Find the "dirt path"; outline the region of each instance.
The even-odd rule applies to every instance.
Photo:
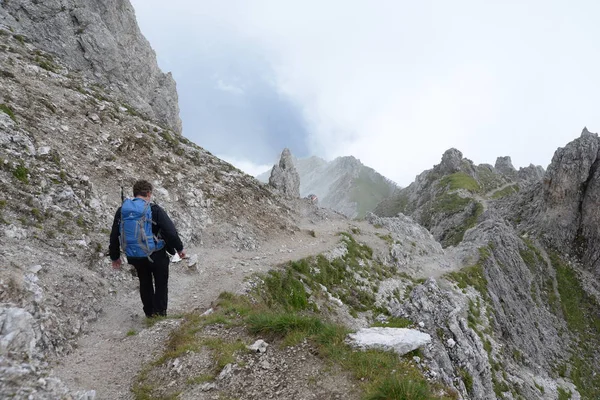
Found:
[[[174,319],[165,320],[150,328],[145,327],[136,278],[127,283],[124,289],[105,301],[103,315],[78,342],[78,348],[68,356],[51,361],[54,367],[53,375],[61,379],[73,390],[96,390],[96,399],[132,399],[131,386],[143,365],[151,360],[160,352],[168,334],[178,322]],[[314,223],[305,218],[300,224],[301,231],[291,237],[275,237],[262,245],[260,250],[249,252],[236,252],[231,247],[190,249],[189,254],[198,254],[198,269],[193,271],[188,268],[186,261],[171,265],[169,287],[169,315],[175,315],[198,309],[207,309],[222,291],[238,292],[245,277],[255,272],[264,272],[281,263],[314,255],[333,249],[341,241],[338,232],[348,230],[350,226],[356,226],[365,233],[364,237],[379,240],[373,233],[378,230],[365,222],[356,222],[339,218],[327,219]],[[385,250],[385,243],[369,243]],[[309,232],[315,232],[314,238]]]

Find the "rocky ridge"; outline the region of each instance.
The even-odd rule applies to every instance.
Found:
[[[339,157],[330,162],[314,156],[304,159],[294,158],[293,161],[300,176],[300,195],[304,197],[313,194],[318,197],[320,205],[337,211],[350,218],[363,218],[370,212],[385,198],[391,195],[398,186],[371,168],[365,166],[357,159],[351,156],[345,157]],[[270,173],[266,172],[256,177],[261,181],[266,182]]]

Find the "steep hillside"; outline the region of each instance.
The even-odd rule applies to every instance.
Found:
[[[139,75],[149,86],[134,88],[137,77],[126,65],[156,65],[155,57],[139,33],[128,1],[53,1],[0,1],[0,298],[0,397],[20,399],[276,399],[327,398],[352,399],[600,399],[600,289],[599,270],[600,138],[585,129],[579,138],[557,150],[547,171],[533,166],[516,171],[507,157],[499,158],[495,165],[475,165],[455,149],[448,150],[438,164],[376,207],[377,214],[356,222],[302,199],[285,198],[179,135],[173,98],[160,90],[160,71]],[[170,212],[192,257],[170,268],[170,317],[160,320],[143,320],[136,280],[126,271],[113,271],[106,256],[107,234],[122,193],[140,176],[154,182],[156,201]],[[302,194],[316,193],[323,204],[358,217],[392,190],[391,183],[350,156],[328,163],[315,158],[297,162]],[[368,327],[408,329],[409,339],[396,349],[355,350],[348,334]],[[103,52],[120,65],[100,65]],[[161,101],[170,105],[161,115]]]
[[[303,197],[313,193],[318,196],[320,206],[330,208],[343,214],[350,218],[362,218],[384,199],[392,194],[397,187],[393,182],[381,175],[371,168],[365,166],[358,160],[352,156],[344,157],[339,157],[329,162],[314,156],[306,159],[294,158],[294,164],[300,176],[300,195]],[[262,174],[257,177],[260,181],[267,182],[271,171]]]
[[[167,128],[158,121],[147,119],[131,105],[122,100],[123,94],[73,71],[55,54],[48,53],[33,44],[28,36],[0,27],[0,265],[0,333],[2,337],[0,372],[1,394],[21,390],[33,390],[26,381],[45,391],[49,388],[35,382],[45,374],[43,367],[47,354],[68,352],[73,347],[73,339],[103,312],[99,304],[103,298],[118,290],[122,282],[112,274],[106,256],[107,236],[115,210],[120,205],[121,185],[128,196],[135,180],[143,176],[154,183],[156,199],[172,216],[187,245],[226,246],[232,250],[255,249],[271,234],[288,235],[297,230],[287,207],[263,185]]]

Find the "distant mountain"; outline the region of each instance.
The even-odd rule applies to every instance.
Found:
[[[313,193],[319,198],[319,205],[335,210],[351,218],[361,218],[371,211],[384,199],[390,196],[398,189],[397,185],[371,168],[364,165],[353,156],[339,157],[330,162],[314,156],[306,159],[293,158],[295,167],[300,176],[300,195],[303,197]],[[269,182],[270,170],[256,177],[263,182]]]

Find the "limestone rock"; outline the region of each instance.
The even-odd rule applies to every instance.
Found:
[[[367,328],[361,329],[355,333],[348,335],[351,345],[364,349],[375,348],[394,351],[400,355],[403,355],[409,352],[425,345],[431,342],[431,336],[418,330],[403,328],[396,328],[377,327],[373,328]]]
[[[0,22],[9,25],[17,32],[24,35],[45,50],[61,57],[70,68],[82,71],[102,84],[118,86],[129,106],[148,117],[160,121],[177,133],[181,133],[181,123],[175,82],[170,73],[165,74],[160,71],[156,60],[156,56],[149,43],[141,33],[137,24],[133,7],[128,0],[100,0],[96,1],[76,0],[66,2],[59,0],[49,0],[42,2],[30,0],[0,3]]]
[[[444,175],[451,174],[456,172],[461,171],[463,163],[463,156],[461,152],[455,148],[451,148],[444,153],[442,157],[441,163],[439,165],[439,172]]]
[[[508,176],[512,178],[516,177],[517,172],[513,165],[510,157],[508,156],[504,156],[506,157],[498,157],[495,164],[495,169],[501,174]]]
[[[300,197],[300,177],[294,165],[293,159],[290,151],[286,148],[282,152],[279,163],[273,167],[269,180],[269,184],[283,194],[288,197],[296,198]]]

